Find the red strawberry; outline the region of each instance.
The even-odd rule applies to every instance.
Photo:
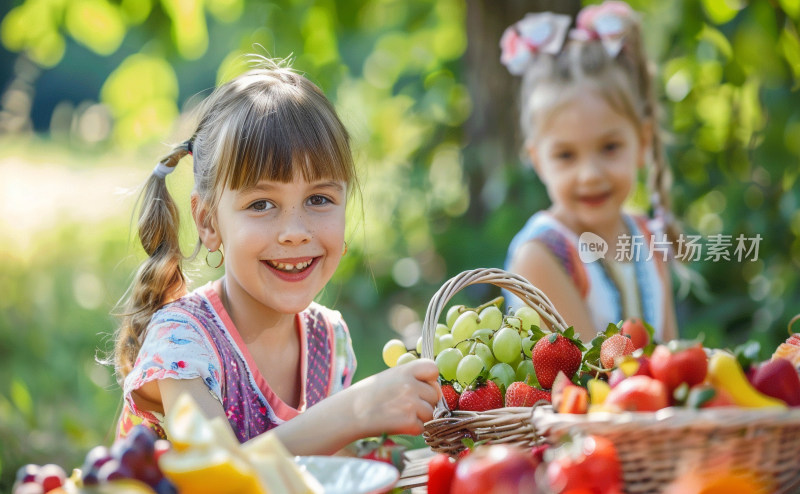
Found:
[[[388,463],[400,468],[404,462],[403,457],[406,447],[395,442],[385,434],[381,436],[363,439],[356,441],[357,456],[361,458]]]
[[[630,337],[618,333],[611,336],[601,343],[600,358],[603,368],[610,369],[614,367],[616,358],[621,356],[630,355],[636,349]]]
[[[503,398],[501,390],[494,381],[488,380],[483,384],[479,383],[474,387],[471,387],[464,391],[459,398],[458,406],[460,410],[475,411],[484,411],[503,407]]]
[[[636,318],[631,318],[624,321],[620,329],[620,334],[628,335],[633,343],[634,349],[644,348],[651,341],[651,335],[643,320]]]
[[[449,494],[456,467],[456,462],[449,455],[439,453],[428,462],[428,469],[427,492],[430,494]]]
[[[545,400],[551,403],[551,396],[550,392],[529,385],[524,382],[518,381],[511,384],[506,391],[505,402],[505,407],[531,407],[540,400]]]
[[[449,410],[453,411],[458,409],[459,395],[451,384],[445,384],[441,386],[443,396]]]
[[[545,389],[550,389],[558,372],[563,371],[570,380],[581,365],[582,353],[579,347],[571,340],[558,333],[552,333],[539,339],[533,348],[532,359],[536,376],[540,385]]]

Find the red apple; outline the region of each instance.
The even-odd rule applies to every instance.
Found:
[[[451,487],[457,464],[450,456],[440,453],[433,457],[428,463],[428,471],[427,490],[428,494],[449,494],[451,491]]]
[[[617,411],[656,411],[669,405],[667,390],[663,383],[655,379],[641,375],[627,378],[622,381],[615,387],[611,389],[605,401],[604,406]]]
[[[800,406],[800,378],[797,371],[793,365],[789,360],[782,358],[777,358],[760,364],[756,369],[752,381],[753,386],[759,391],[764,394],[783,401],[792,407],[796,407]]]
[[[690,387],[703,382],[707,374],[708,360],[701,344],[696,342],[674,340],[667,345],[658,345],[654,350],[650,360],[650,368],[652,376],[665,384],[670,395],[680,385],[685,382]]]
[[[651,341],[651,335],[644,323],[641,319],[635,318],[630,318],[624,321],[620,329],[620,334],[626,335],[630,336],[634,349],[644,348]]]
[[[536,484],[535,471],[538,465],[532,457],[523,450],[512,446],[500,444],[478,446],[472,453],[458,462],[451,487],[451,492],[461,494],[493,494],[524,493],[536,494],[540,492]]]
[[[556,456],[547,466],[546,475],[548,484],[552,492],[564,493],[571,492],[590,492],[596,494],[621,494],[623,485],[622,472],[616,449],[610,440],[601,436],[590,435],[583,439],[577,450],[571,445],[560,446]]]

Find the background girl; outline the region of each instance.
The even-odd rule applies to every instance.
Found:
[[[584,8],[577,17],[576,26],[565,43],[571,18],[550,13],[530,14],[506,30],[502,40],[502,60],[513,74],[522,75],[521,118],[525,149],[553,204],[548,210],[535,213],[510,243],[506,264],[508,270],[519,274],[544,291],[585,342],[609,324],[630,317],[640,317],[654,326],[658,340],[674,339],[677,334],[670,278],[667,264],[669,241],[676,241],[676,230],[669,212],[668,193],[671,180],[658,131],[658,115],[650,70],[643,49],[638,18],[628,5],[621,2],[609,2]],[[655,221],[625,213],[623,207],[635,187],[638,172],[647,165],[650,169],[648,185],[651,190]],[[589,242],[609,248],[595,263],[590,255]],[[510,304],[520,303],[511,297]]]
[[[332,453],[358,438],[386,433],[419,434],[439,397],[438,370],[431,360],[421,360],[388,370],[350,386],[356,364],[347,328],[340,314],[312,301],[330,279],[345,251],[345,211],[348,195],[357,187],[348,135],[330,103],[316,85],[289,69],[264,60],[263,65],[217,88],[203,103],[196,132],[160,162],[146,184],[139,219],[139,236],[147,256],[131,287],[116,340],[115,367],[124,392],[124,408],[117,431],[123,436],[133,425],[144,422],[164,436],[163,419],[181,393],[190,393],[208,417],[225,416],[241,442],[272,429],[295,455]],[[226,270],[220,278],[190,292],[181,264],[183,259],[178,242],[178,209],[166,189],[165,178],[186,154],[193,155],[195,187],[191,195],[191,212],[199,233],[199,246],[208,249],[207,263]]]

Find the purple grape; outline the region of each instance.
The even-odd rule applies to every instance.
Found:
[[[141,451],[146,455],[152,456],[154,449],[154,445],[157,438],[154,432],[149,428],[143,425],[138,425],[130,432],[128,439],[133,447]]]
[[[129,449],[130,449],[130,443],[127,436],[116,440],[113,444],[110,449],[110,454],[113,459],[119,460],[123,453]]]
[[[18,469],[16,473],[16,482],[20,483],[20,484],[34,481],[37,473],[41,467],[36,464],[26,464]]]
[[[133,478],[131,470],[122,464],[117,459],[112,459],[100,467],[97,476],[98,480],[102,483],[120,479]]]
[[[101,445],[100,446],[96,446],[89,451],[86,456],[82,468],[84,476],[90,473],[96,474],[100,467],[112,458],[109,448]]]
[[[177,488],[165,477],[160,480],[153,488],[157,494],[177,494],[178,492]]]
[[[147,463],[148,461],[147,455],[142,451],[133,445],[130,446],[130,447],[118,453],[119,454],[115,457],[119,462],[119,463],[127,467],[129,470],[134,471],[138,470],[141,465]]]
[[[82,476],[82,480],[83,484],[88,486],[95,485],[99,484],[99,480],[96,472],[84,472]]]
[[[135,473],[136,478],[152,487],[154,487],[165,477],[155,462],[150,463],[141,465],[140,467]]]

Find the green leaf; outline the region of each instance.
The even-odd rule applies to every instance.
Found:
[[[717,25],[724,24],[732,20],[736,16],[743,5],[739,2],[733,1],[709,0],[703,0],[702,4],[709,18]],[[732,7],[736,6],[740,8]]]
[[[531,330],[531,338],[534,343],[534,344],[540,339],[552,333],[547,332],[536,326],[533,326]]]
[[[742,368],[746,371],[754,364],[760,362],[760,354],[761,346],[758,341],[750,340],[737,346],[734,350],[734,354]]]
[[[100,55],[109,55],[115,52],[121,44],[126,32],[124,20],[119,8],[103,0],[81,0],[68,3],[65,17],[65,24],[68,31],[74,39]]]
[[[31,395],[24,382],[17,379],[13,379],[11,385],[10,393],[12,402],[23,415],[29,418],[33,416],[33,401]]]
[[[677,405],[683,405],[687,401],[689,394],[690,389],[688,384],[686,382],[682,382],[673,392],[673,397]]]
[[[622,325],[623,321],[621,321],[616,324],[610,323],[607,325],[606,330],[602,333],[606,338],[619,333]]]

